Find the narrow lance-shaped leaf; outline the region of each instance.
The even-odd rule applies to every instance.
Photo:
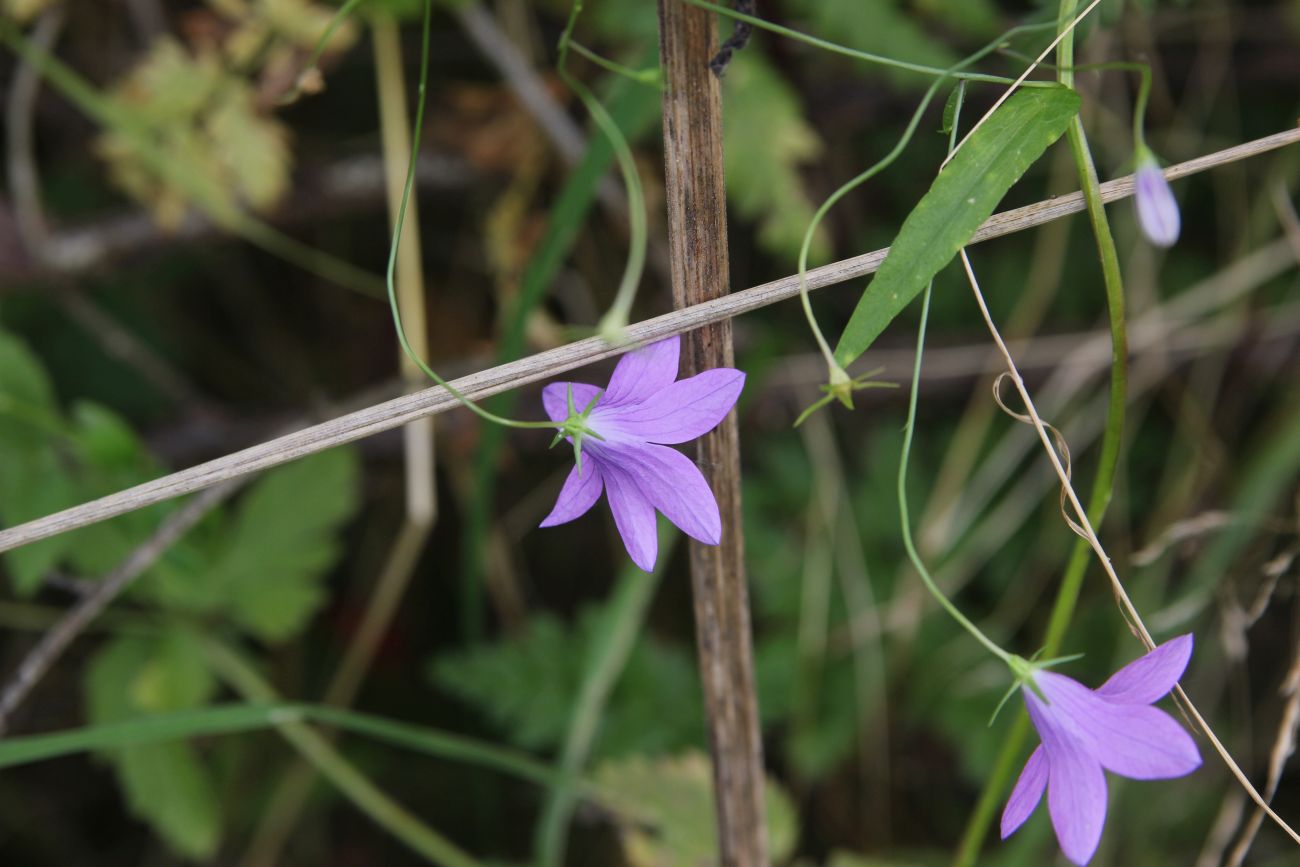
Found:
[[[938,175],[930,189],[906,219],[878,273],[865,290],[835,349],[835,360],[844,367],[860,356],[889,324],[951,260],[992,213],[1007,191],[1065,130],[1079,110],[1080,98],[1072,89],[1057,87],[1021,89],[1005,102],[970,137]]]

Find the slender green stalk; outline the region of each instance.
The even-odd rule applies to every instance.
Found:
[[[635,69],[603,57],[570,38],[567,42],[568,47],[575,53],[607,71],[639,83],[659,88],[660,84],[660,73],[657,68]]]
[[[627,192],[628,204],[629,249],[624,271],[613,303],[598,325],[598,333],[611,345],[623,342],[632,306],[644,269],[648,240],[645,198],[633,154],[617,123],[591,90],[567,71],[567,62],[569,49],[580,50],[572,38],[572,33],[583,7],[582,0],[574,0],[568,21],[558,43],[557,69],[562,79],[576,94],[612,147]]]
[[[1015,79],[1000,76],[977,73],[952,73],[947,69],[902,61],[855,49],[779,25],[758,17],[751,15],[705,0],[682,0],[690,5],[709,10],[723,16],[832,53],[888,67],[934,76],[990,83],[1011,84]]]
[[[485,409],[465,396],[436,373],[410,344],[404,328],[396,290],[395,272],[402,233],[413,187],[426,102],[430,51],[432,0],[425,0],[422,27],[421,60],[415,120],[412,129],[411,154],[391,241],[386,273],[387,294],[399,343],[409,359],[433,381],[444,388],[463,405],[485,420],[496,424],[519,429],[554,429],[556,425],[550,422],[527,422],[505,418]]]
[[[300,721],[286,721],[277,726],[279,733],[346,797],[373,820],[431,863],[452,867],[481,867],[479,862],[390,798],[332,747],[318,732]],[[204,637],[203,647],[213,670],[247,701],[260,703],[275,702],[278,698],[273,689],[239,653],[224,643]]]
[[[900,459],[897,488],[900,512],[901,535],[909,558],[929,592],[951,617],[955,620],[992,654],[1010,666],[1011,656],[989,638],[954,605],[937,585],[919,554],[912,538],[906,488],[908,467],[913,437],[919,390],[919,381],[922,357],[931,296],[932,283],[924,290],[912,385],[908,406],[908,413]]]
[[[632,565],[626,566],[603,615],[599,629],[588,651],[586,671],[573,710],[568,731],[559,762],[559,779],[550,791],[539,822],[535,842],[535,855],[539,867],[558,867],[563,864],[569,822],[575,806],[583,768],[589,758],[607,700],[624,669],[642,628],[653,595],[677,537],[670,529],[660,531],[660,553],[653,573],[646,573]]]
[[[1101,199],[1098,178],[1081,122],[1077,117],[1066,132],[1080,175],[1081,185],[1101,264],[1107,301],[1112,350],[1109,402],[1099,458],[1087,509],[1088,521],[1095,527],[1099,526],[1110,503],[1122,442],[1127,384],[1127,339],[1124,292],[1117,251]],[[1029,729],[1028,719],[1022,712],[1005,738],[1000,753],[965,830],[953,863],[957,867],[970,867],[976,863],[979,851],[1024,745]],[[1049,618],[1043,653],[1050,658],[1059,652],[1076,605],[1091,553],[1088,542],[1076,539]],[[1072,30],[1063,37],[1058,49],[1058,80],[1067,87],[1073,84],[1074,39]],[[1058,26],[1063,26],[1074,18],[1078,0],[1060,0]]]
[[[907,494],[907,478],[918,403],[920,378],[933,284],[932,280],[923,292],[922,305],[903,442],[900,457],[897,486],[902,540],[909,558],[922,580],[926,588],[946,612],[991,653],[1014,670],[1013,657],[989,638],[953,604],[937,585],[916,548],[912,535]],[[964,83],[958,87],[957,106],[949,136],[949,152],[954,149],[961,105],[964,95]]]

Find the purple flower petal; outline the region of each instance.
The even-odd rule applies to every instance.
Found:
[[[1100,697],[1092,691],[1068,677],[1050,672],[1039,672],[1034,679],[1050,703],[1043,712],[1050,716],[1056,725],[1093,754],[1105,768],[1115,773],[1135,779],[1151,780],[1183,776],[1201,765],[1201,757],[1192,738],[1173,718],[1163,711],[1145,704],[1118,704]]]
[[[674,382],[677,376],[680,354],[680,337],[674,336],[627,353],[621,357],[611,377],[601,403],[607,406],[638,402],[648,399]]]
[[[1185,670],[1193,649],[1193,636],[1189,633],[1169,640],[1119,670],[1095,692],[1112,702],[1128,704],[1149,704],[1161,698],[1171,691]]]
[[[629,473],[621,467],[605,464],[602,468],[606,491],[617,529],[633,562],[647,572],[652,571],[657,557],[657,528],[654,508]]]
[[[595,446],[604,467],[614,464],[627,473],[647,500],[675,525],[692,538],[710,545],[718,544],[721,537],[721,521],[716,499],[699,469],[688,457],[673,449],[660,445],[622,443],[612,446],[601,443]]]
[[[1022,690],[1031,719],[1042,740],[1042,748],[1048,763],[1048,806],[1056,836],[1063,852],[1075,864],[1084,865],[1092,858],[1099,843],[1105,820],[1107,797],[1105,776],[1101,764],[1084,743],[1076,739],[1064,725],[1068,721],[1057,704],[1045,705],[1027,688]],[[1035,676],[1041,689],[1044,671]]]
[[[1001,836],[1004,840],[1018,829],[1037,807],[1048,782],[1048,763],[1041,744],[1031,755],[1025,765],[1004,809],[1001,820]]]
[[[1063,853],[1077,865],[1085,865],[1093,857],[1099,844],[1104,825],[1107,805],[1107,793],[1105,777],[1102,767],[1092,755],[1076,745],[1052,750],[1049,754],[1049,772],[1048,804],[1054,830]]]
[[[581,476],[576,465],[569,474],[561,490],[554,507],[549,515],[540,523],[539,527],[550,527],[571,521],[586,513],[598,500],[603,489],[603,482],[598,462],[588,455],[584,461]]]
[[[1180,214],[1177,203],[1163,173],[1154,161],[1145,161],[1138,167],[1135,177],[1135,196],[1139,223],[1143,233],[1154,245],[1170,248],[1177,240],[1180,232]]]
[[[642,402],[606,408],[605,401],[592,416],[592,425],[605,434],[653,443],[670,444],[686,442],[702,435],[716,427],[734,405],[744,385],[745,373],[731,368],[716,368],[671,384]]]
[[[583,383],[556,382],[546,385],[542,393],[543,404],[549,418],[553,421],[560,422],[569,417],[567,393],[571,385],[575,409],[581,413],[601,390],[596,386]]]

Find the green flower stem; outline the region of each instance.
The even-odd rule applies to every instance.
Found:
[[[395,272],[400,242],[413,188],[427,94],[432,6],[431,0],[425,0],[423,17],[420,74],[415,119],[412,130],[411,154],[391,241],[386,273],[387,294],[399,343],[407,357],[433,381],[444,388],[460,403],[488,422],[518,429],[555,429],[557,424],[550,422],[526,422],[506,418],[485,409],[465,396],[437,374],[411,346],[404,328],[396,292]]]
[[[306,64],[305,69],[310,70],[315,69],[333,36],[354,11],[365,0],[347,0],[336,12],[323,32]]]
[[[1010,667],[1013,657],[991,640],[952,603],[937,585],[917,550],[912,537],[906,489],[908,466],[913,437],[918,399],[920,370],[931,296],[932,283],[923,293],[922,309],[908,410],[901,453],[897,487],[900,513],[901,534],[909,558],[929,592],[951,617],[955,620],[991,653]]]
[[[945,611],[991,653],[1015,672],[1018,661],[989,638],[953,604],[937,585],[916,548],[912,535],[907,494],[907,477],[918,403],[920,378],[933,282],[924,289],[906,421],[900,457],[897,488],[902,539],[909,558],[927,589]],[[949,154],[954,150],[961,104],[964,94],[964,84],[959,86],[952,126],[949,132]]]
[[[558,43],[557,69],[562,79],[577,95],[601,132],[611,144],[627,193],[628,204],[629,250],[625,268],[613,303],[598,325],[599,334],[610,344],[622,342],[632,306],[644,269],[648,240],[645,197],[632,152],[617,123],[588,87],[568,73],[567,62],[570,48],[589,57],[595,57],[572,41],[572,33],[582,9],[582,0],[574,0],[570,15]]]
[[[152,129],[127,108],[100,93],[74,71],[47,52],[31,44],[12,23],[0,16],[0,42],[31,66],[51,85],[88,117],[106,128],[112,129],[128,138],[132,148],[149,169],[167,184],[180,190],[216,224],[279,258],[336,284],[366,295],[382,297],[383,287],[376,275],[282,233],[270,225],[218,200],[211,189],[184,165],[176,161],[154,142]]]
[[[1145,145],[1144,131],[1146,114],[1152,82],[1150,67],[1144,63],[1120,61],[1105,62],[1079,65],[1068,68],[1069,72],[1074,73],[1090,71],[1125,71],[1139,73],[1139,86],[1134,105],[1133,128],[1133,138],[1136,149],[1141,150]],[[1034,58],[1008,50],[1001,53],[1011,57],[1028,62]],[[1040,63],[1041,68],[1059,71],[1066,69],[1058,64]]]
[[[1100,195],[1098,178],[1081,122],[1077,117],[1066,132],[1078,168],[1084,197],[1100,258],[1107,300],[1112,349],[1109,403],[1098,464],[1087,508],[1088,518],[1093,527],[1099,526],[1110,503],[1122,442],[1127,384],[1127,340],[1124,293],[1118,255]],[[1022,712],[1004,740],[993,772],[988,779],[965,830],[954,860],[955,867],[972,867],[1023,749],[1029,730],[1028,718]],[[1087,540],[1076,539],[1052,609],[1042,652],[1048,657],[1058,653],[1073,614],[1091,553]],[[1073,86],[1073,30],[1065,36],[1058,47],[1058,81],[1067,86]],[[1074,18],[1078,0],[1061,0],[1058,22],[1064,25]],[[1139,96],[1141,103],[1138,118],[1145,107],[1145,86]]]
[[[281,735],[349,800],[377,823],[430,862],[448,867],[482,867],[480,863],[390,798],[332,747],[320,734],[302,722],[286,721],[277,727]],[[219,676],[247,701],[258,703],[278,701],[275,691],[237,651],[220,641],[204,637],[203,646],[210,665]]]
[[[592,51],[576,41],[569,38],[566,45],[575,53],[609,72],[629,79],[638,83],[658,88],[661,86],[659,69],[655,68],[638,70],[608,59]]]
[[[858,50],[776,24],[761,18],[740,12],[706,0],[682,0],[689,4],[805,44],[837,54],[880,65],[933,76],[991,83],[1010,84],[1014,79],[1000,76],[977,73],[953,73],[946,69],[896,60],[888,57]],[[1041,29],[1041,25],[1030,25],[1016,30]]]

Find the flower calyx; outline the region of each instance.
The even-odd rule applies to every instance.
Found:
[[[578,411],[574,403],[572,383],[567,390],[567,403],[568,415],[563,421],[556,423],[556,433],[550,445],[553,449],[562,439],[569,439],[574,448],[575,462],[580,477],[582,473],[582,449],[584,438],[589,437],[599,440],[605,439],[591,427],[588,420],[591,413],[603,394],[603,390],[596,393],[583,410]]]
[[[1023,687],[1028,687],[1044,704],[1051,704],[1034,679],[1038,671],[1082,658],[1082,654],[1076,654],[1043,660],[1039,659],[1041,649],[1028,659],[1013,654],[1008,656],[1005,660],[1012,673],[1013,682],[996,707],[989,721],[990,727],[1002,708],[1010,697]]]
[[[852,378],[838,363],[829,363],[828,368],[828,382],[818,387],[825,395],[804,410],[795,421],[794,427],[798,427],[817,410],[836,400],[850,410],[854,409],[852,398],[853,392],[872,388],[894,388],[899,385],[893,382],[877,381],[871,378],[882,372],[884,368],[876,368]]]

